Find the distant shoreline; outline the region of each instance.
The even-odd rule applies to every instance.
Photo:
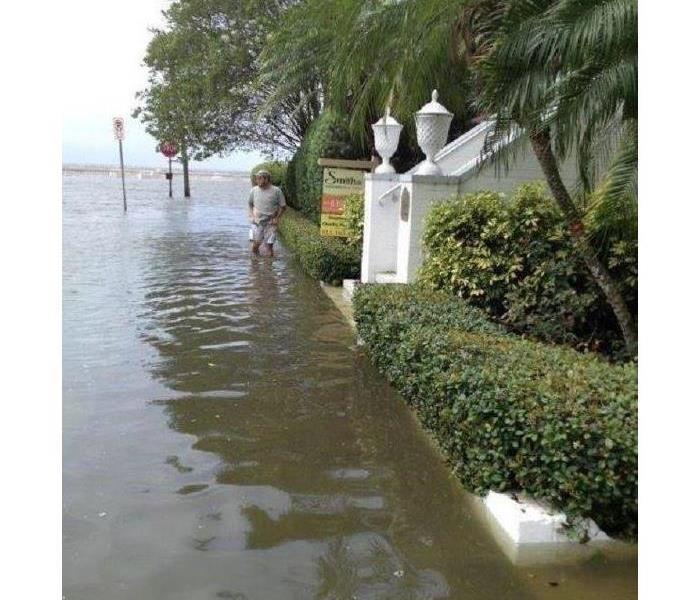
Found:
[[[62,165],[62,170],[63,174],[83,175],[96,174],[102,174],[110,176],[120,176],[120,167],[116,165],[88,164],[77,164],[67,163]],[[202,169],[196,169],[190,168],[190,177],[195,178],[231,178],[250,177],[249,172],[245,171]],[[149,167],[125,166],[125,175],[130,176],[135,176],[139,178],[163,178],[167,172],[167,168],[157,167]],[[182,169],[180,165],[173,165],[173,172],[175,176],[182,176]]]

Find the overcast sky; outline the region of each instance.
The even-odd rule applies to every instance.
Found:
[[[61,93],[63,97],[63,163],[118,164],[118,148],[112,134],[112,117],[121,115],[126,121],[126,138],[124,144],[125,164],[135,166],[164,166],[166,159],[154,151],[158,141],[146,134],[141,124],[129,116],[136,104],[134,94],[146,85],[147,71],[141,63],[151,36],[147,28],[162,24],[161,11],[171,4],[170,0],[122,0],[118,3],[108,3],[91,0],[70,0],[66,4],[66,17],[62,22],[61,38],[64,45],[66,62]],[[250,168],[264,158],[256,153],[236,153],[224,158],[214,158],[198,163],[192,163],[192,167],[236,170]]]

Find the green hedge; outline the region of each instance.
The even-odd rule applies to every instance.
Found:
[[[304,270],[313,278],[335,285],[340,285],[343,278],[359,278],[361,257],[359,249],[340,238],[322,237],[319,232],[319,226],[292,208],[288,208],[279,224],[279,231],[286,245],[300,262]]]
[[[480,494],[490,491],[520,490],[553,504],[576,521],[578,517],[592,517],[608,533],[630,538],[637,537],[637,365],[612,365],[589,354],[520,339],[491,321],[482,311],[445,292],[436,292],[413,286],[360,285],[353,298],[355,321],[371,358],[417,412],[424,426],[434,434],[455,472],[468,489]]]
[[[251,184],[256,186],[255,175],[259,170],[268,170],[271,175],[271,183],[276,186],[281,187],[284,192],[285,186],[285,182],[287,170],[287,163],[279,161],[267,161],[257,165],[252,169],[250,174],[251,178]]]
[[[344,213],[347,219],[347,228],[349,233],[347,241],[361,249],[363,241],[364,225],[364,194],[351,194],[345,197]]]
[[[288,167],[287,179],[289,183],[289,204],[317,223],[319,222],[322,187],[323,169],[318,164],[318,159],[324,157],[348,159],[358,159],[367,158],[368,152],[351,136],[346,126],[347,116],[343,117],[326,110],[310,126],[299,149]]]

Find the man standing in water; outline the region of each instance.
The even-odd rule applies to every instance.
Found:
[[[277,187],[271,184],[271,174],[266,170],[261,170],[256,173],[256,186],[252,188],[249,197],[249,216],[251,224],[252,255],[259,255],[259,250],[261,243],[265,242],[269,251],[269,256],[273,256],[273,246],[276,239],[277,225],[282,214],[286,208],[286,202],[282,191]]]

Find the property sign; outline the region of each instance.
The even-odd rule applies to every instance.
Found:
[[[350,234],[347,227],[347,218],[345,214],[345,198],[352,194],[364,194],[364,171],[329,167],[323,169],[323,187],[321,203],[320,232],[321,236],[346,237]]]
[[[120,141],[124,140],[125,136],[124,119],[121,117],[114,117],[113,120],[113,128],[114,136],[116,140]]]

